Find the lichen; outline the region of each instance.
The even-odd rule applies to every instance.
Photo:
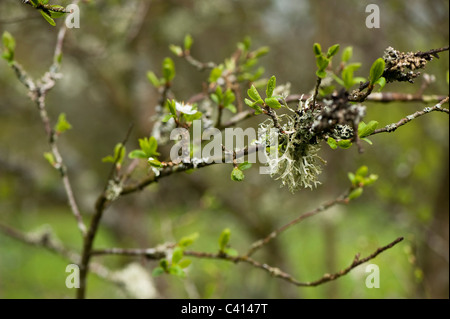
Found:
[[[292,193],[300,189],[317,187],[320,183],[318,177],[322,171],[321,164],[325,162],[318,154],[320,147],[311,128],[317,112],[309,107],[309,100],[304,104],[300,103],[299,112],[296,113],[295,117],[285,114],[279,117],[283,124],[282,127],[286,134],[279,134],[278,130],[274,127],[273,121],[269,119],[260,124],[260,129],[264,136],[266,136],[265,142],[268,158],[267,164],[271,176],[277,180],[281,180],[281,186],[287,186]],[[274,147],[277,147],[274,153]]]

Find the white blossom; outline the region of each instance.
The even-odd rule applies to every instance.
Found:
[[[193,107],[192,105],[176,102],[176,110],[180,112],[185,114],[192,115],[198,112],[196,111],[198,110],[193,109]]]

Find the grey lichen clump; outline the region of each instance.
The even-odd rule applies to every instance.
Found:
[[[123,187],[123,183],[120,181],[109,180],[107,188],[105,193],[108,201],[113,201],[117,199],[120,195],[122,191]]]
[[[321,148],[319,143],[331,137],[340,140],[353,140],[359,123],[365,115],[366,107],[360,104],[350,104],[347,99],[348,95],[335,93],[330,100],[324,100],[322,104],[312,105],[312,97],[305,101],[300,100],[297,111],[285,106],[291,113],[280,115],[278,121],[281,125],[282,132],[278,131],[273,119],[268,119],[259,125],[263,138],[259,142],[266,146],[267,162],[271,176],[282,181],[282,186],[287,186],[292,193],[300,189],[307,188],[312,189],[321,183],[318,178],[322,171],[322,165],[326,163],[318,154]]]
[[[415,70],[424,68],[428,62],[432,59],[432,55],[421,55],[417,53],[411,52],[406,53],[398,51],[391,47],[388,47],[385,51],[383,57],[385,61],[386,65],[386,71],[384,72],[384,76],[387,82],[401,81],[405,81],[413,83],[415,78],[419,76],[421,72],[414,72]]]
[[[270,171],[270,175],[276,179],[280,179],[283,186],[287,186],[292,193],[303,188],[312,188],[320,184],[318,177],[322,170],[322,163],[326,162],[320,158],[318,154],[320,147],[314,133],[311,128],[316,116],[321,112],[307,107],[311,101],[309,100],[303,105],[300,103],[299,111],[295,112],[295,116],[285,114],[280,116],[280,119],[283,123],[282,127],[285,133],[280,135],[278,131],[274,126],[273,121],[269,119],[259,125],[262,132],[266,137],[266,141],[268,160],[267,164]]]

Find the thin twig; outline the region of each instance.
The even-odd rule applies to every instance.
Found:
[[[56,238],[54,233],[50,231],[44,231],[37,233],[24,233],[10,226],[0,223],[0,232],[10,237],[32,246],[41,247],[50,251],[74,264],[79,264],[80,260],[80,255],[74,251],[68,249],[62,245],[60,241]],[[94,263],[90,266],[92,267],[92,272],[98,276],[104,279],[110,280],[109,276],[110,272],[108,268],[98,263]]]
[[[433,56],[438,57],[437,53],[450,50],[449,49],[449,46],[448,46],[441,48],[437,49],[433,49],[425,52],[418,51],[420,52],[415,53],[415,56],[422,57],[428,57]]]
[[[117,164],[120,158],[120,153],[121,155],[123,148],[124,150],[125,145],[128,140],[134,125],[131,123],[123,140],[119,149],[117,153],[117,157],[115,158],[110,171],[106,184],[104,188],[104,192],[107,189],[109,181],[112,179],[113,179],[114,173],[115,172],[117,171]]]
[[[422,110],[409,115],[404,118],[403,118],[396,123],[389,124],[382,128],[378,129],[377,129],[370,135],[374,135],[379,133],[388,132],[388,133],[393,132],[400,127],[413,120],[421,116],[431,112],[436,111],[445,113],[449,114],[449,109],[443,108],[442,107],[443,104],[448,103],[450,97],[446,97],[446,98],[442,100],[437,104],[432,107],[426,107]]]
[[[92,256],[112,255],[135,256],[143,256],[147,258],[147,259],[158,260],[167,256],[167,250],[175,248],[175,244],[166,244],[159,247],[154,248],[138,249],[115,248],[101,249],[92,250],[91,253]]]
[[[232,256],[223,252],[213,253],[193,251],[184,251],[183,255],[205,259],[213,259],[224,260],[236,263],[243,262],[249,264],[254,267],[259,268],[269,273],[274,277],[282,279],[300,287],[314,287],[339,278],[345,275],[358,266],[368,261],[373,259],[386,250],[391,248],[403,240],[403,237],[399,237],[388,245],[377,248],[375,252],[362,259],[359,258],[359,254],[356,255],[352,263],[347,267],[334,274],[325,274],[317,280],[310,282],[300,282],[291,275],[276,267],[273,267],[264,263],[261,263],[247,256]],[[115,255],[138,256],[144,256],[149,259],[158,260],[162,258],[166,258],[168,254],[168,250],[173,249],[174,245],[168,245],[163,248],[137,249],[130,249],[112,248],[93,251],[93,254],[98,255]]]
[[[315,215],[326,210],[334,205],[343,203],[347,203],[347,197],[349,193],[348,190],[346,193],[332,200],[331,200],[315,209],[309,212],[303,214],[286,224],[274,231],[264,238],[253,243],[250,248],[246,255],[246,256],[250,256],[265,245],[274,239],[281,233],[287,229],[297,224],[305,219]]]
[[[89,270],[91,253],[93,245],[94,240],[100,223],[101,218],[106,207],[108,203],[105,193],[103,192],[99,197],[96,202],[95,208],[96,208],[95,212],[93,216],[87,233],[84,239],[80,265],[80,286],[77,290],[77,299],[83,299],[85,298],[87,282],[87,275]]]
[[[141,180],[133,184],[124,186],[120,194],[121,196],[133,193],[142,189],[164,177],[170,176],[175,173],[183,172],[188,170],[201,168],[216,164],[226,163],[227,159],[224,153],[221,157],[210,159],[207,161],[202,160],[202,161],[195,163],[181,163],[167,166],[161,169],[159,176],[154,175],[146,176]],[[253,145],[255,146],[246,147],[241,150],[236,152],[236,158],[238,159],[249,154],[251,154],[258,151],[259,145]]]
[[[369,95],[366,99],[366,101],[372,101],[381,103],[402,102],[431,102],[440,101],[445,98],[445,96],[439,95],[421,95],[404,93],[392,92],[376,92]],[[312,96],[308,94],[298,95],[300,94],[294,94],[290,95],[285,99],[287,103],[298,102],[300,99],[303,103]]]
[[[208,69],[212,69],[216,67],[217,65],[213,62],[203,62],[199,61],[191,56],[190,54],[186,54],[186,52],[181,55],[181,57],[182,57],[190,64],[195,67],[200,71],[202,71]]]
[[[320,85],[322,80],[322,78],[318,77],[317,78],[316,85],[314,91],[312,105],[313,109],[315,108],[316,100],[319,90]]]
[[[59,150],[57,143],[58,134],[54,130],[51,125],[49,117],[46,108],[45,99],[47,94],[55,85],[56,81],[59,77],[58,72],[60,64],[60,57],[62,50],[62,45],[65,35],[66,26],[64,24],[58,33],[54,56],[53,63],[49,71],[45,73],[39,81],[34,81],[24,70],[21,65],[14,61],[11,65],[21,83],[28,89],[30,98],[36,105],[47,136],[50,147],[55,160],[54,166],[60,173],[71,210],[77,221],[78,227],[83,236],[86,234],[86,228],[76,201],[74,195],[64,162]]]

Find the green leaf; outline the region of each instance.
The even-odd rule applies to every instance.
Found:
[[[361,138],[361,140],[363,140],[369,144],[369,145],[373,145],[373,142],[367,138]]]
[[[353,76],[353,70],[350,68],[347,67],[343,69],[342,74],[342,79],[344,83],[344,87],[348,90],[354,85]]]
[[[368,167],[365,165],[361,166],[356,172],[356,175],[359,176],[363,177],[367,176],[368,172]]]
[[[253,102],[248,99],[246,97],[245,100],[244,100],[247,105],[256,111],[255,114],[259,114],[263,113],[263,111],[259,105],[257,104],[258,102],[259,101]]]
[[[357,188],[352,191],[351,192],[348,197],[349,200],[353,200],[361,196],[363,192],[363,188],[361,187],[359,187]]]
[[[55,131],[58,133],[62,133],[72,128],[71,124],[66,120],[66,116],[65,113],[61,113],[58,118],[57,124],[55,126]]]
[[[48,23],[53,26],[56,26],[56,24],[52,17],[44,11],[43,10],[39,10],[41,14]]]
[[[327,86],[319,88],[319,94],[322,96],[326,96],[333,93],[333,92],[335,88],[335,86],[331,85],[332,86]]]
[[[181,47],[179,46],[173,45],[169,45],[169,48],[171,52],[175,55],[179,57],[183,55],[183,51]]]
[[[345,87],[345,84],[343,80],[338,77],[338,76],[333,73],[331,73],[332,78],[340,85]]]
[[[338,146],[343,149],[347,149],[351,147],[352,146],[352,142],[350,140],[346,139],[347,140],[342,140],[338,141]]]
[[[252,85],[250,89],[248,89],[247,93],[249,97],[256,101],[262,100],[257,89],[256,89],[254,85]]]
[[[369,177],[365,178],[363,182],[365,186],[368,186],[372,184],[376,181],[377,181],[378,177],[378,175],[374,174],[370,174]]]
[[[238,168],[242,171],[246,170],[251,168],[252,164],[248,162],[243,162],[245,163],[240,163],[238,166]]]
[[[379,123],[376,121],[371,121],[367,124],[363,123],[365,122],[360,122],[358,128],[358,134],[360,138],[364,138],[370,135],[375,131],[378,126]]]
[[[321,45],[318,43],[314,43],[313,48],[314,53],[316,57],[321,56],[322,52],[321,51]]]
[[[148,157],[144,151],[137,149],[138,150],[134,150],[129,153],[128,156],[130,159],[143,158],[147,159]]]
[[[276,97],[270,97],[265,99],[265,103],[270,107],[274,109],[278,109],[281,108],[281,104],[280,103]]]
[[[147,72],[147,77],[150,82],[153,86],[157,88],[160,87],[161,84],[159,80],[155,74],[154,72],[150,71]]]
[[[330,137],[327,140],[327,144],[331,147],[329,148],[336,149],[337,149],[338,145],[336,140],[334,138]]]
[[[14,52],[16,43],[14,37],[8,31],[4,31],[2,37],[3,46],[7,49]]]
[[[182,269],[184,269],[188,267],[191,263],[191,260],[189,259],[185,259],[181,260],[178,264]]]
[[[325,78],[327,75],[326,71],[322,70],[318,70],[317,69],[316,74],[319,78]]]
[[[342,72],[342,79],[344,83],[344,87],[348,90],[355,84],[357,83],[357,80],[353,78],[354,71],[356,71],[361,65],[361,63],[352,63],[345,66]]]
[[[220,251],[224,251],[224,250],[228,244],[228,243],[230,239],[231,232],[229,228],[227,228],[223,230],[219,238],[219,245]]]
[[[223,251],[228,255],[233,257],[237,257],[239,254],[237,250],[232,248],[228,248]]]
[[[380,92],[385,86],[386,84],[386,79],[384,77],[380,77],[375,83],[376,85],[377,83],[380,87],[378,91]]]
[[[216,67],[212,69],[209,76],[209,82],[211,83],[215,83],[221,76],[223,71],[223,67]]]
[[[106,163],[111,162],[109,163],[114,163],[114,157],[110,155],[106,156],[102,158],[102,162]]]
[[[185,278],[186,276],[186,275],[182,268],[178,265],[171,265],[169,269],[169,273],[176,276],[181,278]]]
[[[213,93],[210,96],[214,103],[218,105],[220,105],[221,102],[217,94]]]
[[[175,247],[172,254],[172,264],[178,264],[178,263],[183,257],[183,249],[180,247]]]
[[[351,181],[352,185],[355,185],[356,183],[356,177],[354,173],[349,172],[348,175],[349,180]]]
[[[237,167],[233,169],[231,174],[231,178],[233,181],[237,181],[239,182],[243,180],[245,176],[243,172],[238,168]]]
[[[199,236],[199,235],[197,232],[190,235],[182,237],[179,241],[178,244],[180,247],[185,248],[191,245],[196,241]]]
[[[173,60],[170,58],[168,57],[163,60],[163,76],[167,83],[172,81],[175,75],[175,68]]]
[[[327,58],[321,55],[316,58],[316,64],[318,68],[319,71],[323,71],[324,70],[328,67],[330,60]]]
[[[165,271],[167,271],[169,267],[169,263],[167,259],[163,258],[164,259],[161,259],[159,263],[161,268]]]
[[[154,157],[149,157],[148,160],[149,165],[150,165],[154,167],[159,168],[163,167],[162,163],[156,159],[152,158]]]
[[[259,58],[267,54],[270,50],[271,49],[267,46],[263,46],[265,47],[261,47],[251,53],[251,55],[255,58]]]
[[[161,267],[155,267],[157,268],[153,269],[152,274],[153,277],[156,277],[161,275],[165,273],[164,269]]]
[[[361,66],[362,64],[358,62],[354,63],[347,64],[345,68],[349,68],[353,70],[354,71],[358,70]]]
[[[378,58],[372,65],[370,71],[369,80],[371,85],[374,85],[377,81],[383,74],[385,67],[385,60],[384,62],[383,58]]]
[[[172,114],[166,114],[161,121],[164,123],[168,122],[171,118],[174,118],[174,115]]]
[[[269,80],[267,84],[266,92],[266,96],[269,98],[272,97],[274,89],[275,89],[276,85],[276,77],[274,76],[272,76]]]
[[[235,105],[231,104],[228,104],[224,107],[229,110],[233,113],[237,113],[237,110]]]
[[[254,106],[256,102],[252,102],[252,101],[246,98],[244,100],[245,104],[252,108],[254,108]]]
[[[252,82],[254,82],[258,80],[262,75],[265,71],[265,68],[261,66],[261,68],[260,66],[254,74],[253,74],[249,80]]]
[[[230,71],[230,73],[234,72],[234,71],[236,67],[236,61],[234,59],[230,58],[229,59],[225,59],[225,69],[228,71]]]
[[[176,114],[176,104],[175,100],[167,100],[167,104],[170,112],[176,119],[177,112]]]
[[[126,149],[124,145],[121,143],[117,143],[114,149],[114,162],[121,164],[122,163],[126,153]]]
[[[2,36],[2,40],[4,48],[4,52],[2,56],[5,59],[9,62],[11,62],[14,60],[15,46],[16,45],[14,37],[7,31],[4,31]]]
[[[222,101],[224,96],[223,93],[222,88],[219,86],[217,86],[215,93],[217,95],[220,102]]]
[[[242,42],[241,45],[242,43],[242,49],[246,51],[248,51],[250,49],[251,45],[251,38],[248,36],[246,36]]]
[[[225,105],[232,104],[235,100],[235,95],[231,89],[227,89],[223,97],[223,105]]]
[[[44,154],[44,158],[48,161],[50,165],[54,166],[56,162],[54,157],[52,153],[50,152],[45,152]]]
[[[153,137],[147,138],[139,139],[139,144],[141,149],[146,155],[146,157],[157,156],[161,155],[156,151],[158,146],[156,138],[152,136]]]
[[[327,54],[327,58],[330,58],[337,54],[339,50],[340,45],[338,44],[336,44],[332,46],[328,49]]]
[[[191,35],[189,34],[187,34],[184,39],[184,49],[188,51],[189,51],[192,46],[193,42],[193,39]]]
[[[203,114],[201,112],[197,112],[194,114],[183,114],[183,116],[186,121],[187,122],[191,122],[193,121],[201,118]]]
[[[343,50],[343,51],[341,59],[342,62],[347,63],[351,58],[353,54],[353,49],[350,45]]]

